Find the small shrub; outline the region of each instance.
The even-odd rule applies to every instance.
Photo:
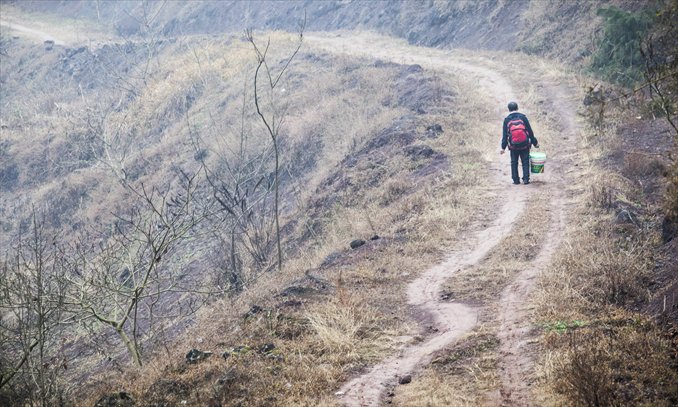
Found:
[[[363,327],[362,314],[361,310],[353,304],[345,304],[340,301],[333,301],[307,314],[310,325],[327,348],[342,350],[348,352],[354,350],[359,333]]]
[[[669,358],[668,348],[670,344],[664,339],[655,324],[647,320],[623,314],[616,318],[600,322],[590,327],[572,331],[569,336],[561,338],[568,341],[562,362],[556,370],[556,390],[565,395],[576,405],[589,406],[622,406],[639,404],[661,406],[675,405],[677,401],[675,391],[678,381],[675,365]]]
[[[645,11],[638,14],[622,10],[616,7],[600,8],[596,14],[604,18],[605,24],[603,38],[600,39],[597,52],[594,54],[591,66],[593,71],[607,79],[625,86],[630,86],[642,78],[643,59],[640,50],[641,40],[652,23],[651,13]]]
[[[630,178],[645,177],[660,175],[665,173],[666,169],[664,163],[654,155],[637,152],[628,152],[624,158],[624,166],[622,171],[624,175]]]
[[[662,227],[662,237],[664,242],[670,241],[678,235],[678,162],[675,162],[670,170],[666,194],[665,196],[664,207],[665,218]]]

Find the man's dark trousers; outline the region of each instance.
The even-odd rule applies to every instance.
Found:
[[[511,164],[511,170],[513,182],[517,184],[520,180],[518,170],[518,159],[520,158],[522,165],[523,183],[529,182],[529,178],[530,174],[529,169],[529,155],[530,149],[526,149],[522,150],[510,150]]]

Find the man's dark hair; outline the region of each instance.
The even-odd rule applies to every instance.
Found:
[[[517,103],[512,101],[508,103],[508,109],[510,112],[517,111],[518,109],[518,105]]]

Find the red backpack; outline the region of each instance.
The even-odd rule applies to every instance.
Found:
[[[507,124],[508,136],[508,140],[509,148],[513,150],[523,150],[529,148],[530,144],[528,133],[524,121],[519,117],[509,121]]]

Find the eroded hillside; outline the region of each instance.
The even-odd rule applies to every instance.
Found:
[[[548,60],[509,51],[523,51],[587,66],[592,36],[602,30],[597,8],[609,3],[483,2],[384,2],[376,13],[373,2],[28,2],[3,2],[0,72],[0,242],[3,252],[0,294],[0,402],[10,405],[295,405],[555,405],[675,403],[675,239],[664,191],[671,187],[673,134],[651,95],[624,96],[623,90],[574,73]],[[546,174],[533,174],[531,185],[511,185],[506,157],[495,151],[507,100],[519,100],[549,158]],[[234,33],[247,26],[295,30],[306,9],[305,35],[281,31]],[[398,38],[352,30],[369,28]],[[502,52],[439,49],[450,46]],[[612,2],[635,11],[639,3]],[[653,136],[623,141],[639,132]]]
[[[640,11],[648,2],[617,0],[595,2],[587,1],[508,1],[494,0],[472,1],[380,1],[376,4],[370,0],[303,1],[208,1],[140,3],[136,1],[98,2],[72,1],[65,4],[37,0],[16,2],[16,6],[28,11],[55,13],[66,17],[101,23],[125,36],[134,36],[150,28],[169,36],[180,36],[190,34],[210,34],[239,31],[247,27],[265,29],[294,31],[298,29],[300,20],[306,15],[308,30],[369,30],[406,39],[411,44],[439,47],[515,51],[564,60],[571,64],[586,65],[596,46],[595,41],[600,37],[602,18],[596,14],[599,8],[614,5],[630,11]]]
[[[105,291],[87,301],[111,315],[124,311],[108,299],[139,290],[138,281],[128,277],[136,267],[149,267],[174,280],[157,279],[155,289],[177,291],[176,280],[187,294],[141,298],[180,316],[168,320],[166,311],[134,316],[143,351],[140,360],[153,366],[160,344],[170,345],[190,325],[210,324],[198,336],[217,338],[222,328],[230,332],[254,300],[279,320],[302,318],[306,295],[334,296],[345,263],[362,274],[348,256],[348,241],[361,238],[387,252],[398,252],[403,242],[418,240],[464,224],[475,204],[465,198],[483,184],[473,173],[482,143],[449,142],[456,132],[470,131],[467,124],[447,112],[484,109],[468,99],[458,106],[457,95],[468,85],[427,73],[419,66],[334,56],[307,46],[296,57],[271,97],[285,113],[285,125],[280,137],[280,178],[284,268],[271,279],[275,260],[271,208],[272,144],[255,112],[252,83],[256,60],[250,44],[237,37],[225,37],[110,43],[91,49],[86,47],[45,49],[41,46],[13,39],[2,62],[3,138],[3,246],[17,248],[22,234],[38,230],[47,237],[56,234],[61,253],[72,251],[70,261],[51,252],[46,262],[64,267],[67,281],[89,284],[71,264],[78,258],[101,264],[117,282],[104,278],[94,286]],[[66,371],[54,370],[60,391],[80,401],[89,387],[73,387],[73,379],[98,386],[111,379],[104,371],[129,364],[130,356],[114,328],[91,315],[50,333],[54,338],[71,331],[64,345],[53,345],[45,358],[72,366]],[[164,248],[163,260],[147,257],[161,229],[146,220],[176,225],[170,203],[184,198],[189,191],[200,210],[189,215],[202,218],[173,245]],[[405,279],[426,258],[433,259],[440,241],[427,239],[407,250],[412,254],[392,258],[399,266],[382,265],[386,279]],[[322,327],[334,308],[364,303],[366,309],[402,306],[385,285],[380,294],[366,293],[314,311]],[[214,313],[224,292],[229,297],[243,291],[225,321],[193,322],[196,304],[206,301],[213,304],[199,312]],[[295,36],[274,33],[269,57],[273,62],[288,57],[295,44]],[[275,329],[263,335],[290,341],[276,344],[277,348],[308,346],[296,338],[311,327],[294,323],[287,335]],[[340,322],[368,331],[389,321],[397,331],[397,320],[365,314]],[[388,350],[361,333],[364,349],[351,357],[354,362]],[[219,204],[239,193],[249,224],[234,220],[234,208]],[[337,332],[323,338],[332,341],[354,341],[357,331],[342,339]],[[78,309],[87,304],[70,292],[66,301]],[[300,299],[263,301],[271,293]],[[293,317],[272,309],[281,305],[293,308]],[[257,386],[251,382],[243,398],[257,393]],[[122,251],[134,259],[111,257],[112,251]],[[183,183],[185,177],[200,177],[190,188]],[[238,335],[223,339],[232,346],[239,344]],[[19,386],[8,397],[23,397]],[[125,244],[130,238],[137,242],[133,248]],[[289,394],[303,394],[293,386]]]

